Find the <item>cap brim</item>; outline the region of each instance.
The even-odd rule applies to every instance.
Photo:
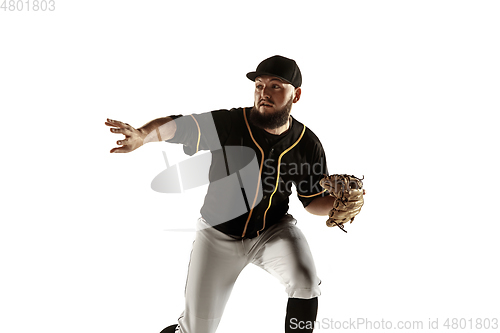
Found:
[[[286,79],[275,74],[270,73],[266,72],[250,72],[246,74],[246,77],[252,81],[255,81],[256,78],[260,76],[267,75],[278,78],[290,84],[293,84],[287,80]]]

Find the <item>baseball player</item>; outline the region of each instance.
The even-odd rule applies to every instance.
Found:
[[[301,202],[307,211],[315,215],[329,215],[335,200],[320,185],[320,180],[328,174],[325,155],[321,143],[311,130],[290,115],[293,104],[300,100],[302,79],[301,73],[295,61],[281,56],[274,56],[261,62],[256,70],[247,74],[247,78],[255,82],[254,107],[221,110],[184,116],[170,116],[154,120],[137,129],[123,122],[107,119],[105,124],[111,127],[111,132],[126,135],[110,153],[128,153],[149,142],[163,141],[182,144],[186,154],[193,155],[203,150],[212,152],[212,159],[209,174],[210,183],[201,211],[189,264],[185,293],[185,307],[177,323],[164,329],[161,333],[212,333],[216,331],[236,279],[245,266],[252,263],[267,271],[282,283],[288,296],[285,324],[285,332],[312,332],[311,324],[316,320],[320,283],[309,247],[303,234],[296,225],[296,221],[288,212],[289,196],[294,185]],[[248,147],[252,153],[249,157],[229,153],[232,147]],[[253,157],[257,167],[247,172],[245,167]]]

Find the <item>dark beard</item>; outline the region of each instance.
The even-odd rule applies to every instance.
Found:
[[[262,129],[267,129],[272,130],[280,127],[286,124],[288,121],[293,103],[293,96],[282,109],[275,110],[275,112],[262,114],[257,110],[255,106],[251,109],[249,119],[252,124]]]

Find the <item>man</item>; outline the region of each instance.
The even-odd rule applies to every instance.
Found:
[[[125,135],[125,139],[117,141],[118,147],[112,149],[110,153],[124,153],[132,151],[149,142],[164,141],[183,144],[185,153],[192,155],[201,150],[209,150],[212,154],[209,177],[210,183],[199,221],[190,261],[185,292],[185,309],[177,324],[165,328],[161,333],[212,333],[216,331],[225,306],[238,275],[247,264],[252,263],[271,273],[285,286],[288,297],[284,332],[312,332],[311,324],[316,318],[320,283],[309,247],[302,232],[296,227],[296,221],[288,212],[288,198],[291,193],[291,184],[295,185],[299,199],[307,211],[315,215],[328,215],[334,201],[319,185],[319,181],[327,171],[325,155],[319,140],[310,130],[290,115],[293,104],[300,100],[302,79],[301,73],[295,61],[281,56],[274,56],[261,62],[255,71],[247,74],[248,78],[255,82],[254,107],[223,110],[185,116],[173,116],[156,119],[137,129],[122,122],[108,119],[105,124],[112,127],[111,132]],[[257,168],[249,168],[254,157]],[[234,153],[237,146],[243,154]]]

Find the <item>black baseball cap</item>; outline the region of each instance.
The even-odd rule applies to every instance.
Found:
[[[296,88],[300,87],[302,83],[302,78],[300,70],[295,61],[291,59],[282,56],[276,55],[267,59],[266,59],[259,64],[256,71],[247,73],[247,78],[253,81],[259,76],[266,75],[277,77],[291,84]]]

